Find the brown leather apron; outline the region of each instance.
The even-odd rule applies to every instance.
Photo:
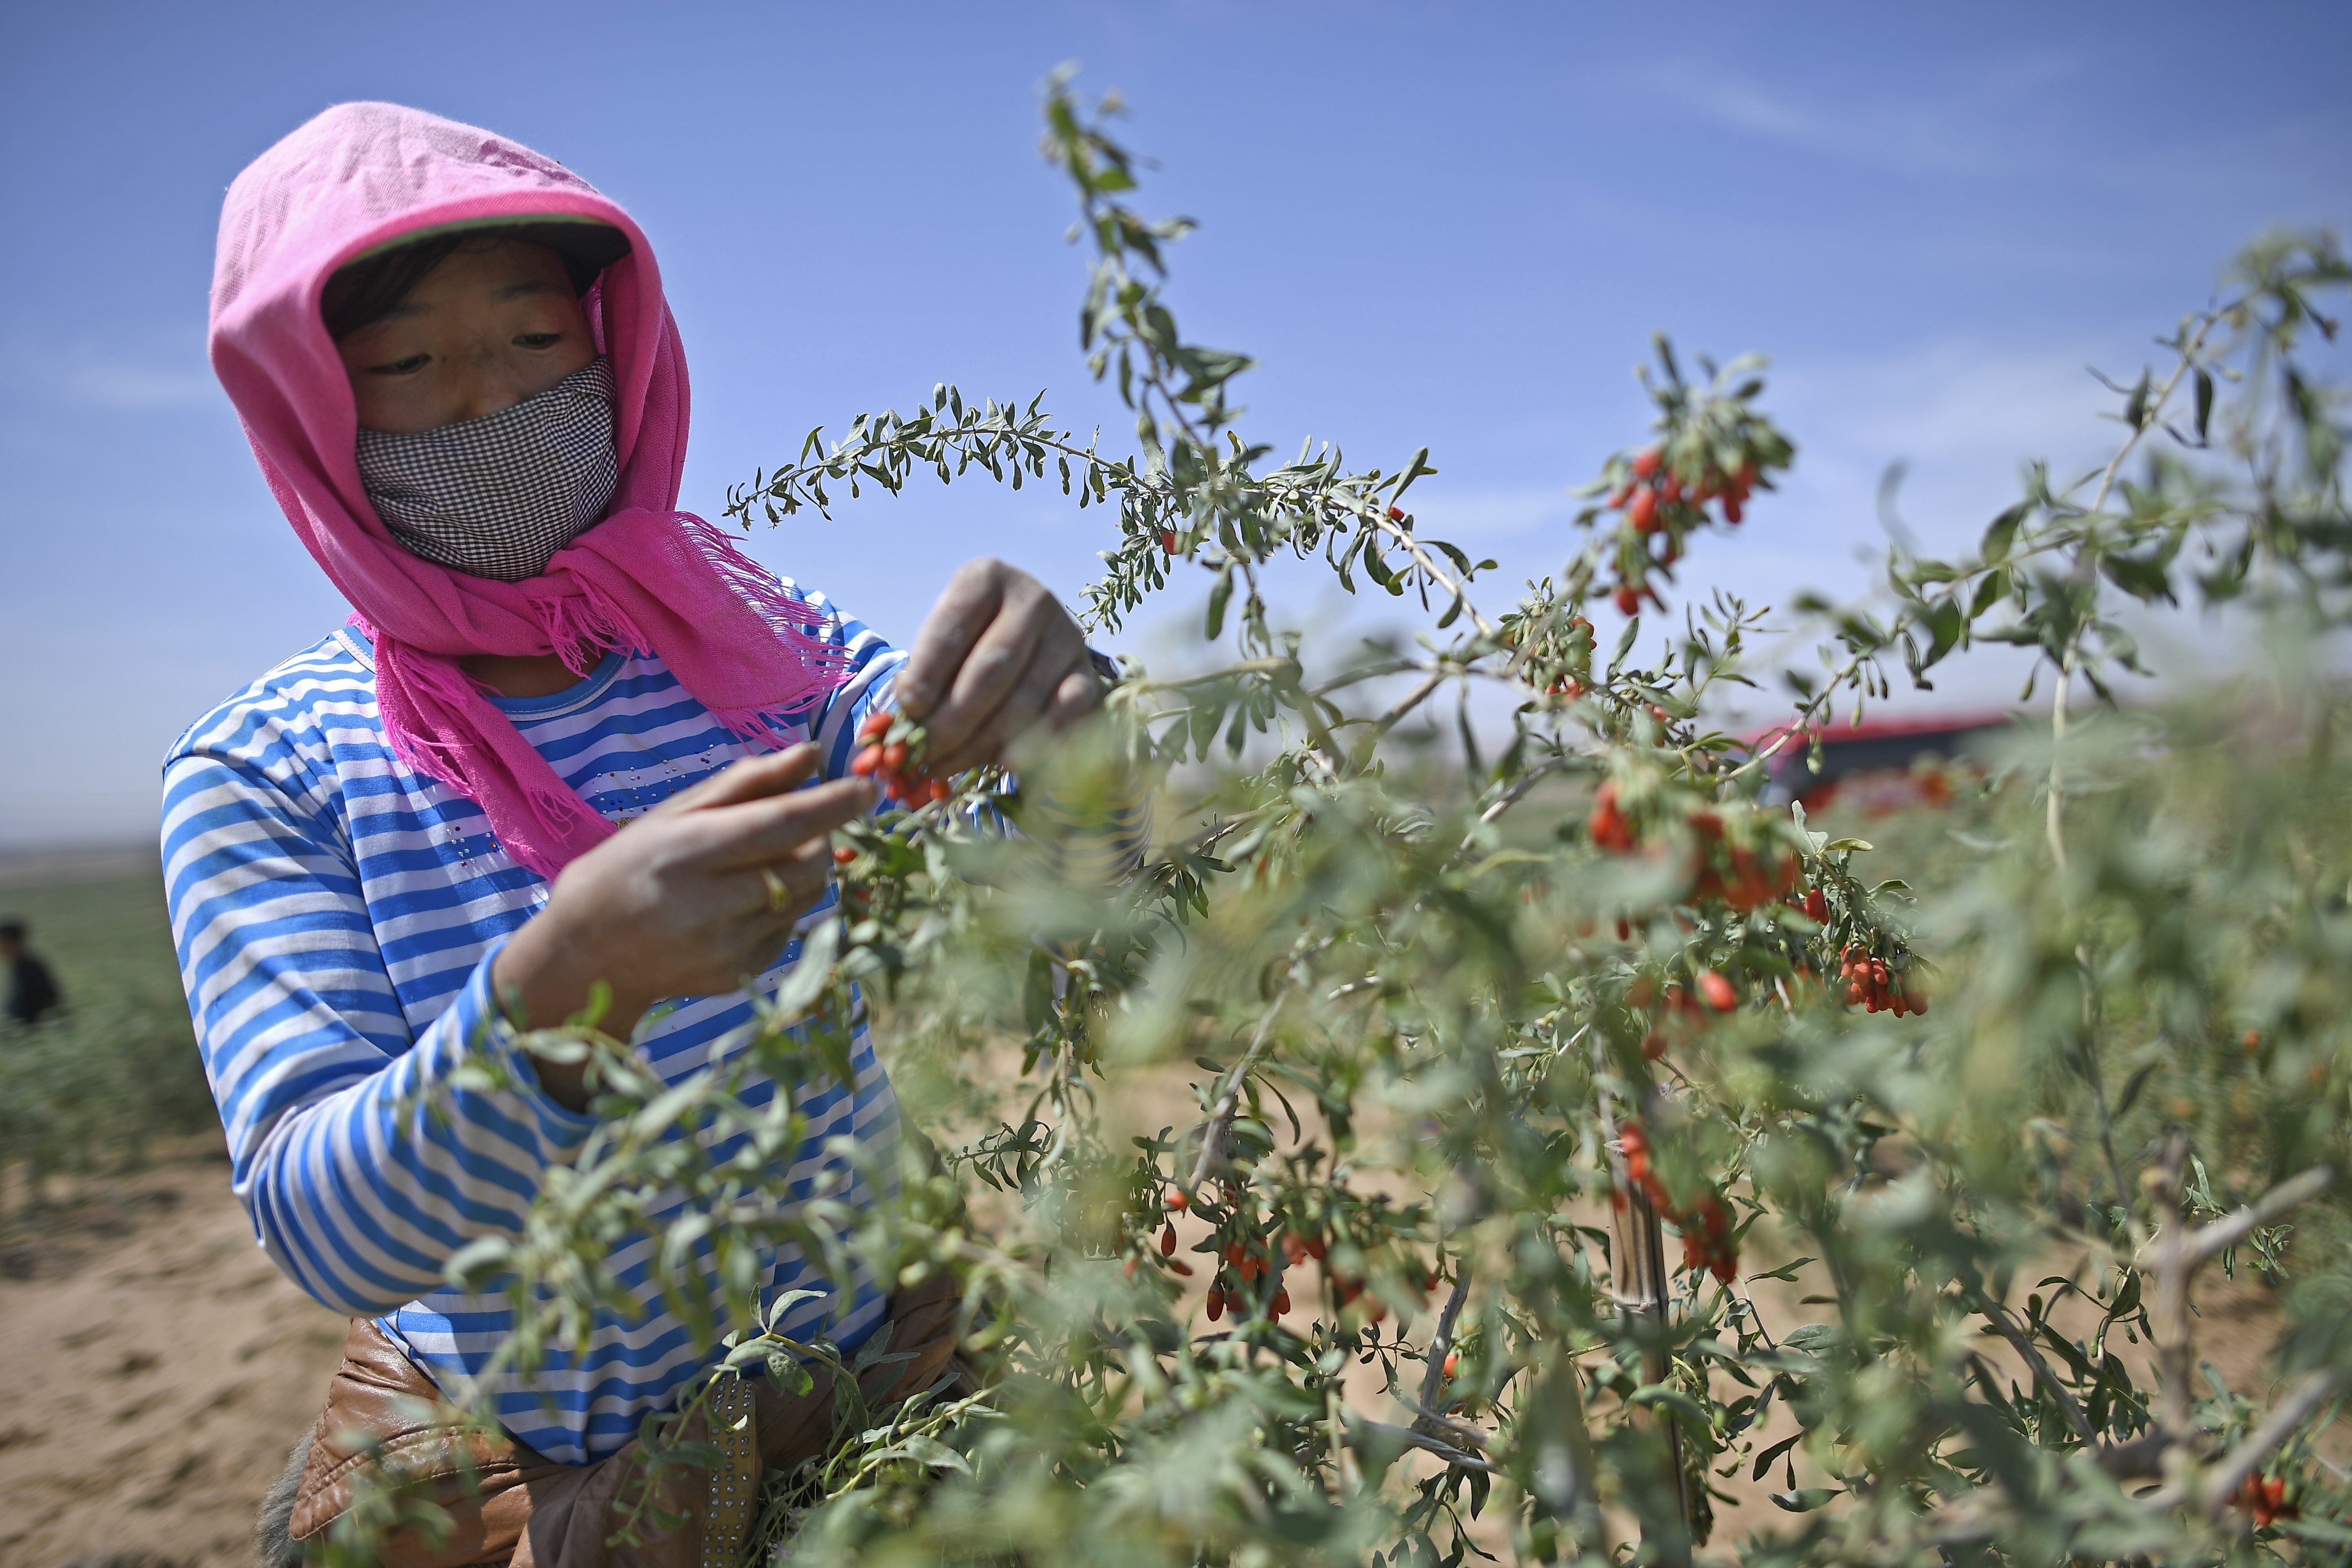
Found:
[[[724,1469],[674,1466],[659,1473],[646,1498],[647,1464],[636,1439],[604,1460],[579,1466],[553,1463],[506,1436],[465,1435],[423,1406],[446,1406],[426,1375],[370,1321],[353,1320],[344,1355],[312,1436],[290,1522],[293,1542],[316,1544],[352,1506],[356,1476],[371,1460],[358,1437],[372,1438],[385,1467],[402,1479],[402,1495],[425,1504],[450,1527],[436,1546],[415,1528],[392,1532],[380,1548],[382,1568],[468,1568],[479,1564],[511,1564],[513,1568],[736,1568],[757,1517],[761,1473],[787,1471],[824,1452],[833,1438],[832,1370],[813,1366],[814,1387],[804,1395],[785,1394],[761,1375],[723,1382],[707,1407],[689,1420],[684,1439],[716,1442],[728,1459]],[[959,1297],[951,1276],[942,1273],[892,1298],[888,1352],[894,1357],[859,1375],[858,1389],[869,1410],[882,1410],[949,1377],[952,1395],[977,1388],[977,1377],[955,1352]],[[638,1522],[639,1545],[606,1544],[643,1500],[686,1521],[662,1532],[646,1508]]]

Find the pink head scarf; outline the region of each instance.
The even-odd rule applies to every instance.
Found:
[[[701,518],[676,510],[689,423],[687,366],[649,244],[625,211],[554,161],[480,130],[392,104],[359,102],[331,108],[265,153],[232,184],[223,211],[211,304],[210,356],[285,515],[375,643],[379,709],[394,755],[479,804],[509,856],[548,879],[614,830],[564,783],[455,661],[461,654],[558,655],[584,675],[582,647],[656,651],[697,699],[739,736],[776,742],[775,719],[814,703],[842,682],[844,658],[804,629],[820,620]],[[631,246],[582,300],[616,384],[617,492],[605,519],[556,554],[542,575],[512,584],[460,574],[412,554],[392,538],[365,496],[355,461],[356,413],[349,380],[320,313],[323,286],[339,267],[407,233],[460,222],[553,216],[590,217],[618,227]]]

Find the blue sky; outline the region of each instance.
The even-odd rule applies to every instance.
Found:
[[[1444,473],[1419,491],[1423,526],[1502,560],[1509,581],[1552,568],[1570,550],[1568,491],[1647,419],[1630,371],[1661,327],[1687,350],[1771,356],[1770,409],[1801,445],[1795,479],[1691,574],[1769,600],[1800,585],[1859,589],[1885,465],[1906,459],[1906,515],[1929,542],[1966,539],[2006,500],[2021,458],[2086,458],[2103,439],[2089,363],[2129,379],[2180,313],[2207,299],[2234,246],[2268,224],[2342,224],[2352,212],[2352,9],[2339,5],[1832,6],[1362,4],[1204,0],[971,5],[111,5],[86,0],[0,17],[0,185],[16,239],[0,261],[0,847],[149,836],[158,756],[185,722],[340,620],[345,611],[278,517],[203,356],[205,302],[219,195],[251,156],[331,101],[388,97],[496,129],[562,159],[632,207],[659,247],[694,371],[696,425],[685,505],[715,511],[729,481],[790,453],[809,426],[922,395],[940,378],[1115,425],[1077,360],[1066,187],[1035,155],[1037,82],[1062,60],[1129,100],[1129,139],[1160,162],[1142,201],[1203,224],[1179,250],[1172,299],[1192,336],[1261,358],[1242,389],[1255,431],[1286,449],[1309,433],[1385,466],[1426,442]],[[983,552],[1020,561],[1073,596],[1093,568],[1097,519],[1051,496],[957,486],[755,537],[755,552],[906,638],[953,563]],[[1934,700],[2000,700],[2007,675]]]

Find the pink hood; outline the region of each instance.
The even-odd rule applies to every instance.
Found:
[[[649,243],[625,211],[554,161],[488,132],[397,105],[362,102],[331,108],[265,153],[232,184],[223,210],[211,306],[210,354],[275,495],[305,546],[353,606],[376,645],[378,697],[390,744],[402,761],[476,800],[510,856],[547,878],[613,830],[562,782],[454,661],[464,653],[560,654],[581,673],[592,663],[579,645],[656,651],[700,701],[745,738],[775,738],[772,720],[814,703],[840,684],[841,659],[804,630],[817,619],[702,519],[675,510],[687,445],[689,399],[685,359]],[[544,575],[512,584],[460,574],[412,554],[394,541],[366,498],[355,461],[356,411],[348,379],[320,313],[323,287],[338,267],[404,234],[461,221],[582,216],[614,225],[629,239],[631,253],[607,268],[582,302],[616,383],[617,493],[605,520],[555,555]]]

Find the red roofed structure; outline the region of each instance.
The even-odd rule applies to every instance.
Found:
[[[2011,729],[2013,720],[2004,711],[1870,720],[1857,727],[1833,722],[1820,726],[1821,768],[1816,773],[1807,766],[1809,749],[1804,734],[1793,735],[1767,766],[1777,794],[1817,810],[1836,795],[1858,796],[1864,810],[1877,812],[1916,804],[1940,804],[1949,790],[1940,773],[1918,769],[1921,760],[1961,761],[1991,732]],[[1790,731],[1786,726],[1760,731],[1751,742],[1760,750]]]

